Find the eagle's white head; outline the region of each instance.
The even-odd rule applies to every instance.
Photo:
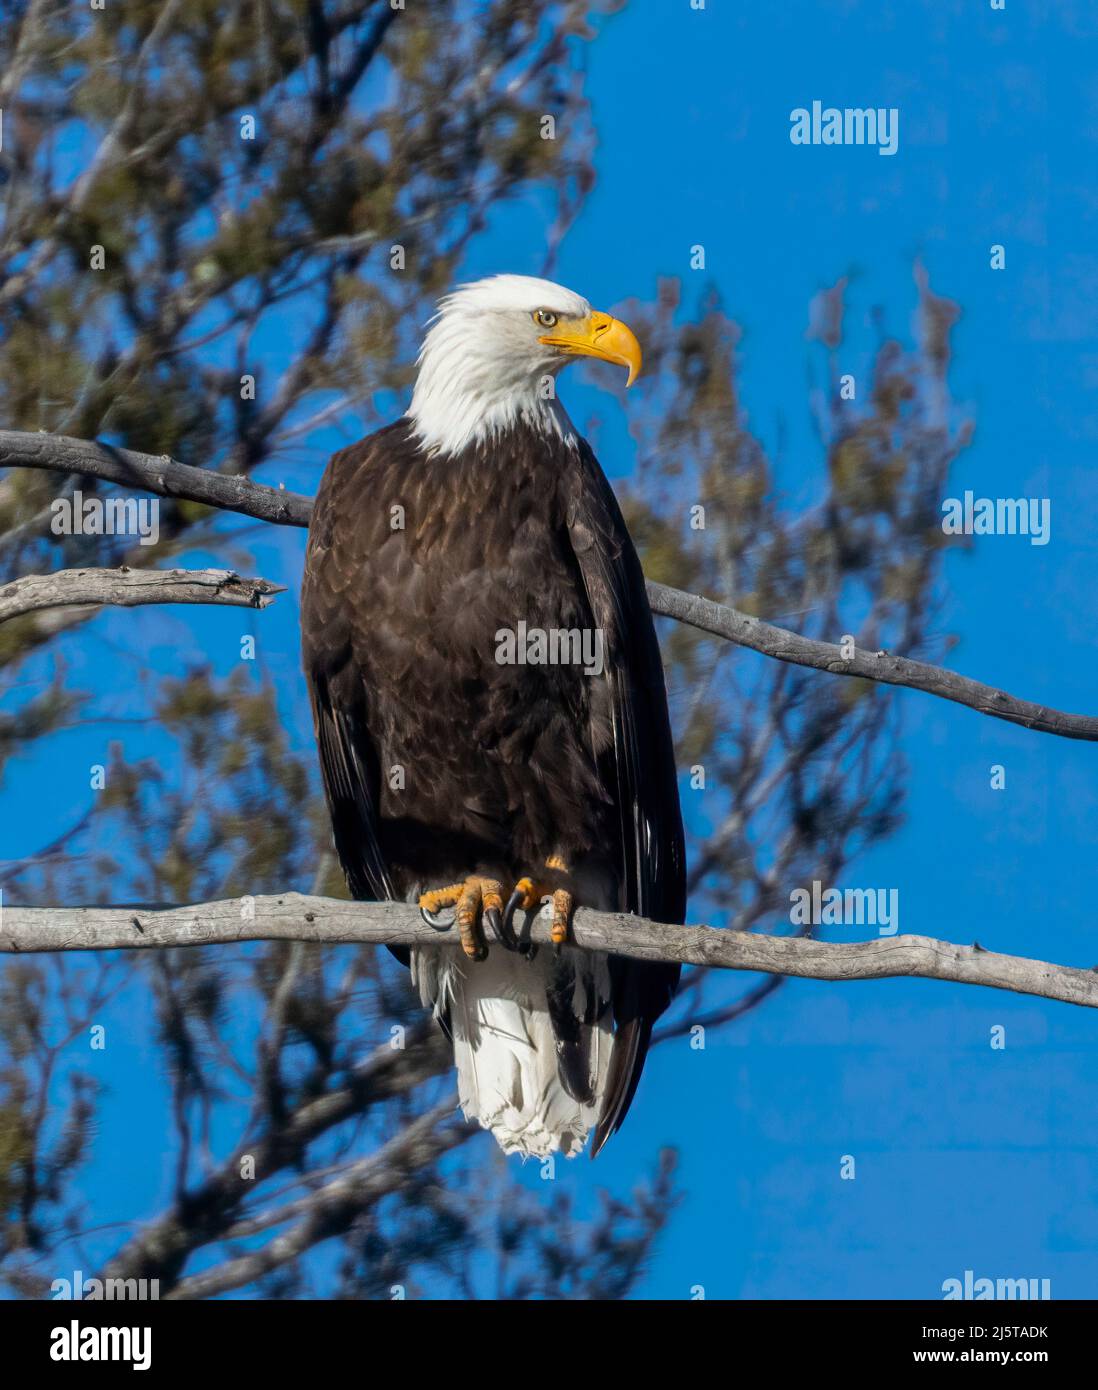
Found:
[[[641,347],[627,326],[607,314],[595,311],[583,297],[548,280],[514,275],[499,275],[461,286],[442,300],[419,353],[419,369],[408,416],[422,445],[432,451],[454,453],[523,422],[574,444],[577,433],[555,394],[555,376],[575,355],[586,355],[628,367],[628,386],[641,369]]]

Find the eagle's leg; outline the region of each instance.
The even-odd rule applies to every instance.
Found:
[[[524,876],[516,884],[503,914],[503,928],[505,933],[513,937],[513,915],[519,907],[525,912],[533,911],[545,897],[551,897],[553,906],[551,933],[553,944],[558,947],[567,941],[571,919],[574,909],[574,898],[570,891],[551,883],[538,883],[528,876]],[[567,865],[557,856],[552,856],[546,860],[546,867],[554,872],[554,876],[559,882],[559,875],[567,873]]]
[[[552,896],[552,911],[551,938],[554,946],[558,948],[568,940],[572,915],[574,910],[574,901],[572,893],[565,889],[555,889]]]
[[[473,961],[483,961],[489,952],[481,923],[483,916],[499,939],[504,940],[501,915],[503,907],[501,885],[498,880],[472,876],[463,882],[423,893],[419,898],[420,913],[428,923],[437,929],[447,928],[456,921],[463,951]],[[440,922],[437,915],[442,908],[455,907],[454,918],[449,922]]]

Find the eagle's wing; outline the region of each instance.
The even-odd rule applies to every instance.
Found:
[[[568,513],[568,531],[596,626],[603,631],[613,737],[606,775],[619,811],[622,909],[661,922],[682,923],[686,904],[685,850],[663,668],[641,568],[612,489],[590,450],[583,445]],[[602,1108],[591,1152],[593,1157],[624,1120],[639,1081],[654,1022],[671,1002],[681,967],[611,957],[616,1040]]]
[[[367,694],[362,665],[363,654],[351,626],[356,608],[349,589],[360,582],[359,547],[378,543],[368,533],[370,514],[382,509],[352,508],[348,494],[364,482],[355,476],[369,467],[374,440],[368,439],[334,456],[324,477],[311,518],[302,595],[303,664],[309,689],[322,773],[337,853],[353,896],[358,900],[384,900],[395,896],[379,842],[378,813],[381,773],[377,750],[367,725]]]

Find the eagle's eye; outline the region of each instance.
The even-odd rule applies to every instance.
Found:
[[[558,321],[558,316],[549,310],[543,309],[539,309],[535,311],[533,316],[536,323],[545,328],[550,328],[556,325]]]

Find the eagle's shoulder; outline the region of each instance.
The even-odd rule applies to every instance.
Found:
[[[334,533],[341,524],[350,526],[356,510],[354,503],[374,499],[384,490],[387,478],[401,474],[420,454],[409,420],[403,418],[334,453],[326,466],[316,498],[310,524],[310,546],[330,544]]]
[[[391,508],[419,451],[408,420],[402,419],[333,454],[321,479],[310,521],[302,588],[302,644],[307,672],[312,664],[341,663],[344,654],[356,641],[356,623],[361,623],[369,607],[361,601],[371,564],[376,564],[392,533]]]

